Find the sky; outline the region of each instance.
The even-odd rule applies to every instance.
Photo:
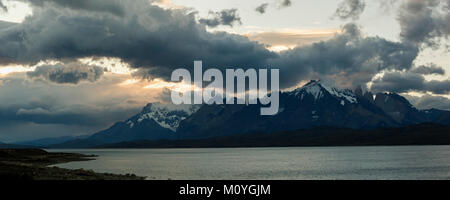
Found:
[[[171,72],[178,67],[192,68],[194,60],[203,60],[205,66],[223,69],[231,67],[250,68],[280,68],[281,88],[288,90],[299,86],[312,79],[326,80],[342,88],[353,88],[359,85],[373,92],[394,92],[401,93],[420,109],[436,108],[450,110],[450,57],[448,36],[450,32],[450,0],[444,0],[255,0],[249,1],[233,0],[93,0],[0,0],[0,142],[13,142],[50,137],[87,135],[106,128],[137,113],[146,103],[167,101],[168,91],[177,86],[169,81]]]

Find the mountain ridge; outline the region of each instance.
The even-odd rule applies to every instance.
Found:
[[[211,138],[253,133],[257,132],[266,133],[304,129],[309,129],[317,127],[332,127],[362,130],[400,127],[423,123],[435,123],[450,125],[450,112],[436,109],[424,110],[419,110],[412,106],[406,98],[394,93],[378,93],[374,95],[369,92],[363,92],[360,87],[353,91],[348,89],[340,89],[326,85],[320,81],[313,80],[301,87],[290,91],[280,93],[280,111],[274,116],[260,116],[259,111],[260,105],[175,105],[156,103],[147,104],[140,113],[123,122],[119,122],[107,129],[94,134],[86,139],[66,142],[50,147],[74,147],[81,146],[86,147],[96,144],[100,145],[139,140],[177,140]]]

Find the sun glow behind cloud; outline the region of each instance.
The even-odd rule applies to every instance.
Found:
[[[295,45],[293,46],[286,46],[282,45],[279,45],[275,46],[268,46],[267,49],[274,52],[279,52],[288,50],[292,49],[296,47]]]
[[[0,67],[0,76],[4,76],[15,73],[25,72],[34,71],[35,67],[29,67],[17,65],[18,66],[10,66]]]
[[[268,45],[268,49],[272,51],[278,52],[286,50],[292,49],[299,46],[309,45],[317,42],[327,40],[331,38],[336,34],[341,31],[337,29],[309,29],[311,30],[303,29],[284,29],[282,30],[266,30],[254,31],[243,34],[241,34],[247,37],[251,40],[256,41]]]
[[[166,9],[181,9],[185,8],[184,6],[175,4],[170,0],[157,0],[153,2],[153,4],[163,8]]]
[[[20,23],[28,16],[32,15],[32,11],[31,7],[27,4],[22,2],[6,0],[3,0],[4,5],[8,8],[8,12],[1,12],[0,10],[0,21],[5,21],[9,22]]]
[[[153,79],[149,84],[144,87],[144,89],[167,89],[171,91],[180,92],[178,93],[193,92],[191,91],[200,93],[203,91],[202,88],[199,88],[192,84],[186,83],[185,81],[177,82],[169,82],[159,79]]]
[[[133,85],[140,82],[142,80],[136,79],[128,79],[119,84],[119,86],[124,86]]]
[[[117,74],[131,74],[137,70],[131,68],[129,64],[122,61],[122,60],[118,58],[102,57],[98,58],[90,57],[86,57],[88,58],[84,58],[77,60],[83,64],[99,66],[104,68],[109,72]]]
[[[174,87],[178,84],[170,82],[168,82],[164,81],[160,79],[156,79],[152,81],[151,80],[150,84],[144,87],[146,89],[159,89],[169,87],[167,88]]]

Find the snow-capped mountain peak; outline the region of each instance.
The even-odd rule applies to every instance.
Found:
[[[354,103],[358,103],[356,96],[351,90],[345,89],[339,89],[328,85],[321,82],[322,81],[311,80],[310,82],[306,84],[302,87],[297,89],[292,92],[295,96],[299,97],[302,99],[304,98],[305,94],[309,94],[313,96],[316,101],[320,99],[325,95],[328,94],[333,96],[341,100],[341,104],[345,105],[345,102]]]
[[[147,120],[153,120],[162,127],[171,130],[175,133],[181,121],[185,119],[198,110],[200,106],[194,105],[179,105],[167,104],[155,103],[147,104],[139,114],[126,122],[127,125],[131,128]]]

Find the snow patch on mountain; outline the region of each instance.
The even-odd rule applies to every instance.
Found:
[[[294,90],[294,95],[296,96],[300,96],[301,99],[305,98],[304,97],[305,92],[312,95],[315,99],[316,101],[322,98],[325,94],[325,92],[331,95],[340,99],[342,99],[350,103],[358,103],[356,96],[351,90],[345,89],[340,89],[333,87],[327,85],[322,83],[319,81],[315,81],[313,80],[308,83],[304,86],[298,89]]]
[[[130,128],[132,128],[134,127],[134,122],[132,122],[131,120],[126,123]]]
[[[197,111],[201,107],[197,105],[178,105],[170,104],[152,103],[147,105],[137,117],[130,120],[126,123],[131,128],[147,120],[153,120],[162,127],[170,130],[176,132],[177,129],[181,121],[182,121]]]
[[[308,93],[312,95],[313,95],[316,100],[321,98],[323,96],[323,92],[321,87],[318,85],[314,85],[306,87],[303,89]]]

